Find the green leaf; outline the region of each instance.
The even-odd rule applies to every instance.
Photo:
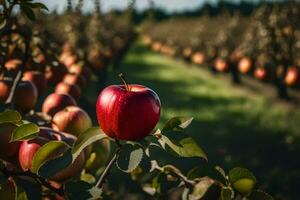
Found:
[[[178,184],[180,182],[176,181],[169,181],[166,174],[162,172],[157,175],[157,176],[153,178],[152,183],[152,188],[154,188],[156,193],[159,194],[164,194],[172,188],[175,188]]]
[[[205,178],[201,178],[193,188],[193,189],[189,195],[188,194],[188,199],[218,199],[220,195],[220,187],[214,183],[216,182],[208,177],[203,177]]]
[[[158,140],[163,149],[176,155],[182,157],[198,157],[207,160],[207,156],[206,155],[202,149],[196,142],[194,139],[188,136],[181,132],[173,132],[172,134],[162,135],[160,139]]]
[[[7,110],[5,111],[0,113],[0,124],[3,123],[14,123],[19,122],[22,118],[19,112],[12,110]]]
[[[252,172],[251,173],[248,169],[237,167],[230,170],[230,172],[228,174],[229,180],[230,182],[237,191],[244,195],[246,195],[250,193],[254,187],[256,182],[256,179]]]
[[[20,6],[21,10],[30,20],[35,21],[36,17],[35,16],[34,10],[33,12],[32,8],[25,4],[21,4]]]
[[[69,200],[86,200],[92,197],[92,196],[89,191],[93,186],[87,183],[88,182],[80,181],[77,181],[73,182],[67,182],[65,185],[65,191],[67,196]]]
[[[26,195],[29,200],[38,200],[42,198],[41,191],[42,190],[41,185],[36,182],[33,180],[29,179],[25,179],[14,177],[14,180],[16,184],[22,188],[22,190],[26,192]]]
[[[265,192],[263,191],[258,190],[254,190],[248,198],[250,200],[273,200],[273,197]]]
[[[227,187],[223,187],[221,191],[221,200],[229,200],[233,199],[233,193],[232,189]]]
[[[15,200],[29,200],[25,191],[20,185],[17,185],[16,190],[16,196]]]
[[[69,146],[65,143],[61,141],[50,141],[41,147],[36,153],[33,159],[32,164],[31,170],[33,173],[37,173],[38,172],[40,167],[54,155],[56,155],[61,152],[65,152],[65,151],[68,147]]]
[[[4,18],[0,18],[0,30],[4,28],[6,26],[7,22],[8,21]]]
[[[127,173],[129,173],[133,171],[134,169],[138,167],[141,162],[143,158],[143,155],[144,153],[142,148],[136,145],[134,146],[130,144],[125,144],[127,145],[123,145],[119,156],[116,163],[118,168],[123,171]]]
[[[46,5],[45,5],[41,3],[38,2],[34,3],[29,3],[25,4],[32,8],[35,9],[45,10],[49,11],[49,10]]]
[[[91,144],[95,142],[103,139],[108,138],[99,127],[93,127],[80,134],[78,138],[74,144],[72,150],[73,157],[73,161],[80,155],[81,151]]]
[[[180,131],[184,129],[189,126],[193,119],[194,118],[182,117],[175,117],[171,119],[167,121],[167,122],[164,126],[162,130],[163,134],[164,132],[175,131]]]
[[[30,123],[25,123],[19,126],[13,131],[11,139],[11,142],[16,141],[20,141],[33,139],[33,138],[37,137],[39,132],[39,128],[36,124],[32,123],[28,122]]]
[[[62,170],[72,164],[72,158],[71,149],[69,149],[61,156],[57,157],[57,158],[46,161],[39,169],[38,172],[39,175],[47,179],[54,176],[56,173]]]
[[[208,163],[202,163],[204,164],[199,164],[199,166],[197,166],[189,171],[187,175],[188,179],[190,179],[192,180],[197,178],[201,178],[206,176],[219,182],[225,185],[226,184],[226,180],[225,178],[216,167]]]
[[[91,174],[85,172],[81,174],[80,179],[81,180],[86,182],[90,184],[92,184],[96,182],[96,181],[95,177]]]

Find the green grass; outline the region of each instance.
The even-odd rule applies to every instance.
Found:
[[[256,174],[261,187],[265,188],[268,192],[286,197],[296,197],[298,180],[300,179],[300,161],[299,156],[300,148],[298,136],[300,132],[300,109],[279,102],[262,94],[240,87],[233,86],[223,78],[213,75],[206,69],[202,69],[175,59],[162,56],[151,52],[141,45],[137,44],[131,49],[119,71],[110,71],[108,76],[109,84],[122,84],[117,76],[120,71],[124,73],[128,82],[146,85],[157,92],[162,102],[162,110],[161,123],[174,116],[189,116],[194,117],[194,121],[186,132],[194,137],[207,153],[210,162],[222,166],[227,170],[234,166],[243,166],[248,168]],[[195,159],[179,159],[163,154],[157,154],[158,159],[165,163],[175,162],[184,172],[202,162]],[[89,93],[89,99],[95,99],[95,93]]]

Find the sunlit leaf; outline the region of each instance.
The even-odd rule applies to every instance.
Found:
[[[136,167],[138,167],[141,162],[143,158],[143,155],[144,153],[142,148],[138,146],[135,146],[128,144],[123,146],[117,161],[117,165],[119,169],[125,172],[129,173],[133,171]]]
[[[19,126],[14,130],[12,134],[11,141],[18,141],[29,140],[35,138],[37,135],[38,137],[39,130],[39,128],[36,124],[32,123],[28,122],[30,123],[25,123]]]
[[[223,184],[226,184],[226,180],[225,178],[216,167],[217,166],[212,165],[208,163],[202,163],[204,164],[200,164],[189,171],[187,175],[188,178],[194,180],[192,179],[201,178],[207,176]]]
[[[81,151],[91,144],[97,141],[108,138],[99,127],[93,127],[80,134],[78,138],[74,144],[72,150],[73,157],[73,161],[80,155]]]
[[[256,179],[252,172],[251,173],[248,169],[237,167],[230,170],[230,172],[228,174],[229,180],[230,182],[237,191],[244,195],[246,195],[250,193],[254,187],[256,182]]]
[[[162,130],[163,134],[164,132],[173,131],[180,131],[188,127],[192,121],[193,119],[194,118],[182,117],[175,117],[171,119],[167,121],[167,122],[164,126]]]
[[[7,110],[5,111],[0,113],[0,124],[3,123],[14,123],[19,122],[22,118],[20,114],[21,113],[16,112],[18,111],[11,110]]]
[[[53,159],[53,155],[57,155],[58,153],[58,156],[68,148],[68,146],[66,143],[59,141],[50,141],[41,147],[36,153],[33,159],[32,164],[31,171],[35,173],[37,173],[40,167],[47,161],[52,157]]]
[[[174,132],[166,135],[162,135],[160,139],[158,140],[161,145],[163,149],[172,153],[176,153],[177,156],[184,157],[198,157],[207,160],[207,156],[206,155],[202,149],[196,142],[194,139],[188,136],[181,132]]]
[[[53,176],[58,172],[69,166],[71,163],[72,165],[72,158],[71,149],[70,149],[65,152],[65,153],[58,157],[47,161],[39,167],[38,173],[39,175],[47,179]]]

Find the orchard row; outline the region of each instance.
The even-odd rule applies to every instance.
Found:
[[[259,80],[273,84],[278,88],[278,95],[282,98],[289,98],[287,88],[289,87],[300,90],[300,58],[299,51],[300,45],[299,22],[300,10],[297,1],[284,4],[263,4],[254,11],[251,16],[244,16],[239,13],[230,14],[225,11],[215,16],[204,15],[197,18],[176,18],[158,23],[149,20],[143,28],[144,37],[143,38],[145,44],[149,46],[152,50],[158,52],[171,56],[180,57],[197,65],[206,65],[215,73],[219,72],[223,73],[230,72],[234,83],[241,83],[240,75],[246,75],[251,76]]]

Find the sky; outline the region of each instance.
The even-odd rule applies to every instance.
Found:
[[[161,7],[170,12],[187,10],[191,10],[196,8],[202,5],[206,2],[216,3],[219,0],[154,0],[155,6],[157,7]],[[104,12],[106,12],[114,8],[121,9],[125,8],[127,5],[128,0],[102,0],[102,8]],[[67,1],[68,0],[38,0],[41,2],[45,3],[48,7],[48,8],[52,10],[56,8],[60,11],[61,11],[66,7]],[[137,9],[142,10],[148,7],[149,5],[149,0],[136,0],[136,5]],[[93,8],[93,4],[94,0],[84,0],[85,4],[84,5],[84,10],[87,11],[91,10]],[[233,2],[237,2],[241,0],[239,0],[230,0]],[[74,4],[79,0],[73,0]]]

